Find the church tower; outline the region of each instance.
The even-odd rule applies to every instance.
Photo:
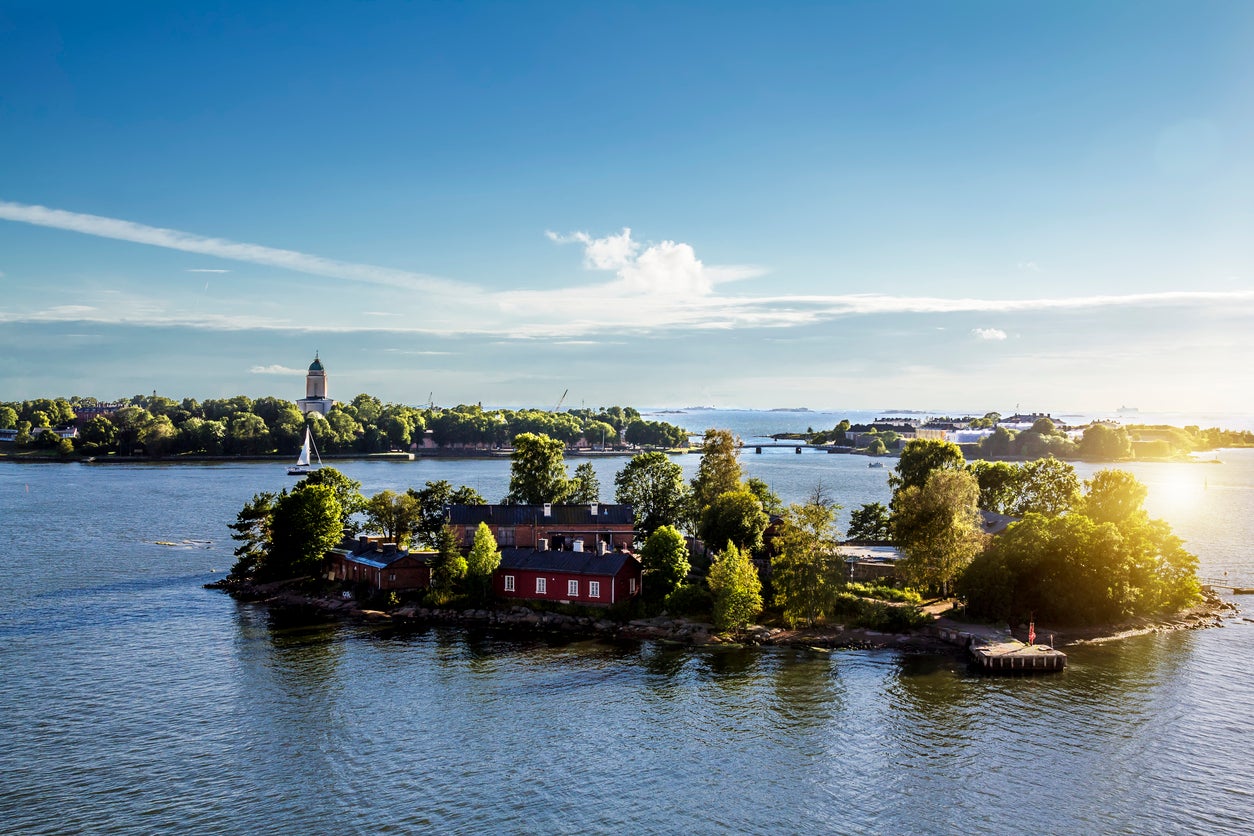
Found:
[[[309,367],[306,379],[306,397],[296,402],[304,415],[315,411],[324,416],[329,412],[335,401],[327,398],[327,385],[326,372],[316,352],[315,359]]]

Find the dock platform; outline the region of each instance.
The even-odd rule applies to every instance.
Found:
[[[985,644],[974,643],[968,647],[972,663],[983,670],[994,672],[1037,672],[1060,671],[1066,667],[1067,659],[1066,654],[1046,645],[1028,645],[1016,640]]]

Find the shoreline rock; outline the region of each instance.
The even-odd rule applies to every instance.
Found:
[[[837,625],[793,629],[753,625],[736,634],[721,633],[707,623],[666,615],[620,622],[590,614],[566,614],[518,605],[463,610],[407,604],[390,611],[371,608],[356,601],[317,594],[298,588],[304,578],[257,584],[224,578],[205,587],[226,592],[238,601],[256,603],[280,610],[303,611],[368,623],[391,623],[400,626],[436,625],[490,628],[511,631],[641,641],[654,640],[695,647],[717,644],[736,644],[764,647],[788,647],[826,651],[838,649],[892,649],[910,652],[951,654],[965,649],[946,637],[965,626],[947,619],[904,633],[889,633]],[[1055,628],[1044,624],[1036,626],[1038,638],[1052,633],[1057,646],[1093,644],[1145,634],[1223,626],[1223,620],[1239,613],[1239,607],[1210,593],[1202,604],[1187,611],[1157,618],[1140,618],[1128,622],[1084,628]],[[1026,639],[1027,624],[1010,631]]]

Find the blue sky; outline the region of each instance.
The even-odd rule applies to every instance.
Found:
[[[0,401],[61,394],[303,395],[302,372],[318,350],[337,398],[367,391],[394,402],[550,406],[568,389],[567,404],[756,407],[1108,410],[1125,403],[1146,409],[1254,413],[1254,149],[1254,4],[1244,2],[676,3],[0,3],[0,352]]]

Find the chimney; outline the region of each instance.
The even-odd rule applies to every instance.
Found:
[[[543,508],[543,517],[552,517],[552,503],[544,503]]]
[[[609,553],[610,549],[610,545],[607,541],[601,540],[603,541],[599,541],[599,550],[601,555],[605,555]]]
[[[537,541],[537,547],[539,551],[548,551],[549,547],[549,540],[546,538],[539,538]]]
[[[574,552],[582,553],[584,550],[584,541],[581,539],[574,539],[572,546]]]

